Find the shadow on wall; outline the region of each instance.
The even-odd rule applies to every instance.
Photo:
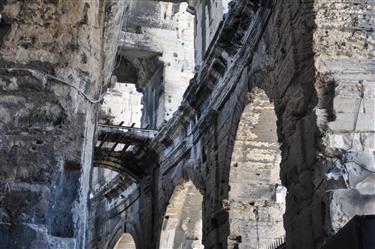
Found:
[[[189,181],[177,186],[171,198],[165,214],[161,233],[159,249],[203,249],[202,240],[202,207],[203,197],[193,183]]]
[[[52,193],[52,200],[50,204],[48,216],[49,218],[49,225],[48,227],[49,231],[53,236],[65,238],[72,238],[74,235],[74,226],[75,226],[73,214],[71,210],[74,208],[75,202],[78,196],[79,192],[79,180],[81,175],[80,171],[81,167],[80,163],[71,161],[66,161],[64,167],[64,171],[60,173],[57,179],[57,184],[53,186]]]

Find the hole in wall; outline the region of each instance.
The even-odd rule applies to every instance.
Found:
[[[1,47],[3,43],[5,38],[8,34],[11,28],[11,25],[6,21],[5,17],[1,14],[0,15],[0,47]]]
[[[80,170],[81,168],[81,164],[79,162],[71,161],[66,161],[64,165],[64,170],[67,171],[71,171]]]

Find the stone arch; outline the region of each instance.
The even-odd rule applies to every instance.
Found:
[[[227,206],[229,218],[229,229],[228,244],[229,248],[266,249],[270,245],[284,237],[285,233],[283,226],[283,215],[285,211],[285,201],[286,189],[282,186],[280,178],[280,170],[281,154],[278,141],[277,132],[277,117],[274,110],[274,105],[270,101],[266,93],[259,88],[255,87],[247,94],[244,110],[241,115],[235,137],[231,159],[229,173],[229,178],[228,201]]]
[[[202,240],[202,210],[203,196],[190,180],[183,183],[178,185],[177,185],[171,197],[164,216],[160,237],[159,249],[189,248],[194,249],[203,249]]]
[[[115,249],[137,249],[135,241],[130,233],[123,233],[120,238],[117,242],[114,248]]]
[[[142,247],[140,238],[139,233],[136,227],[136,222],[132,220],[128,220],[124,223],[118,223],[113,229],[111,238],[107,243],[105,247],[105,248],[110,249],[124,249],[122,248],[129,249],[127,248],[134,249],[138,249]],[[126,244],[131,244],[131,247],[124,247],[124,245],[128,245]],[[133,244],[134,241],[134,246]]]

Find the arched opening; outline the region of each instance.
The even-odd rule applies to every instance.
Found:
[[[136,249],[136,245],[134,240],[132,236],[128,233],[123,233],[120,238],[116,244],[114,248],[115,249]]]
[[[203,249],[202,240],[202,207],[203,197],[191,181],[177,186],[172,196],[164,217],[160,239],[159,249]]]
[[[230,233],[228,240],[228,244],[233,246],[229,248],[266,249],[283,239],[285,232],[283,226],[283,215],[285,211],[285,198],[286,190],[282,185],[279,177],[281,156],[277,136],[277,129],[276,124],[277,118],[272,104],[263,90],[255,88],[248,95],[248,102],[242,114],[237,132],[232,156],[229,180],[230,189],[229,194],[230,207],[229,211]]]

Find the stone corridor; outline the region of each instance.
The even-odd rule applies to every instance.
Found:
[[[0,0],[0,249],[318,249],[373,249],[375,245],[375,53],[375,0],[327,0],[128,0]]]

